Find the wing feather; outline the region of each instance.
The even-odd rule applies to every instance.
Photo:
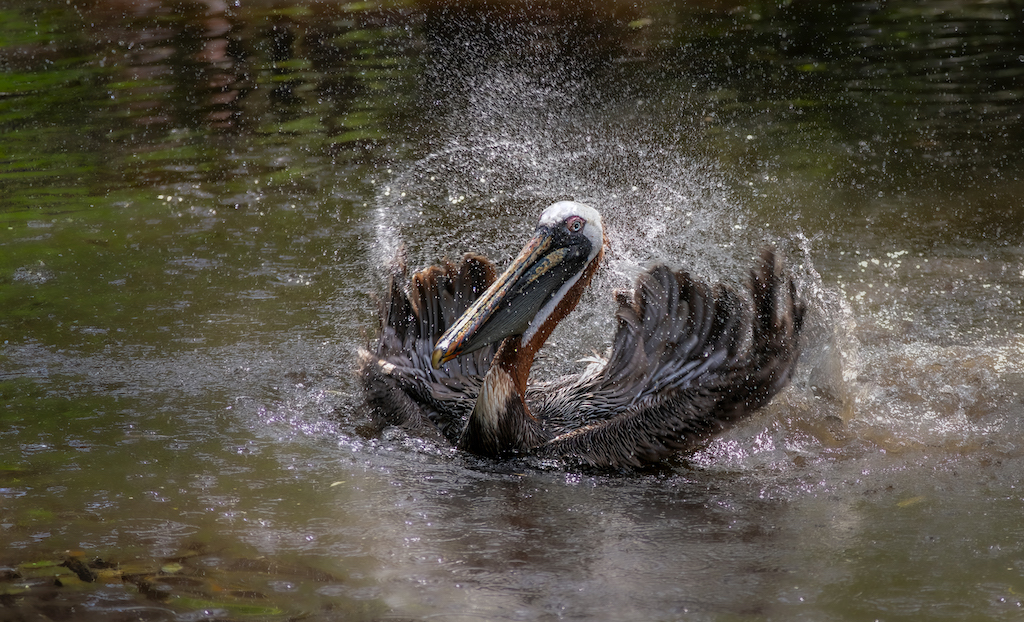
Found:
[[[360,350],[358,370],[374,420],[381,426],[395,425],[430,434],[439,431],[452,442],[457,438],[474,403],[483,377],[489,368],[496,346],[491,346],[452,360],[437,370],[432,369],[431,356],[434,345],[447,328],[455,322],[496,278],[492,263],[480,254],[467,253],[457,266],[449,261],[417,272],[409,280],[405,265],[400,260],[390,279],[387,296],[381,301],[381,325],[375,351]],[[402,287],[408,281],[408,291]]]
[[[767,402],[788,383],[799,353],[798,340],[804,309],[797,297],[793,280],[782,275],[781,261],[767,249],[750,277],[750,302],[745,302],[734,289],[707,285],[684,273],[658,265],[639,277],[635,296],[619,295],[618,327],[608,361],[602,370],[577,380],[549,387],[535,406],[535,412],[557,435],[537,450],[540,454],[598,466],[637,466],[658,461],[676,451],[690,449]]]

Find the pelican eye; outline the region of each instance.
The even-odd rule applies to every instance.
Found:
[[[569,231],[574,233],[579,231],[585,226],[586,222],[582,217],[578,216],[570,216],[566,221],[566,226]]]

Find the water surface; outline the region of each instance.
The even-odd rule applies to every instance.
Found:
[[[1024,20],[1013,2],[844,4],[536,4],[14,3],[0,14],[0,616],[55,619],[572,620],[929,620],[1018,619],[1024,598],[1022,503],[1024,386],[1024,229]],[[566,197],[599,207],[609,227],[609,258],[580,308],[555,332],[537,373],[547,376],[576,369],[612,335],[612,294],[652,261],[665,261],[711,279],[740,282],[763,244],[783,248],[810,308],[803,361],[793,384],[761,413],[692,455],[640,473],[594,473],[479,460],[395,430],[374,431],[352,373],[355,352],[374,337],[376,297],[400,248],[414,268],[476,249],[503,263],[516,253],[545,205]]]

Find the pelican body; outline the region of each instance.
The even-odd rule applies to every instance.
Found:
[[[600,467],[634,467],[659,462],[680,451],[694,450],[716,433],[768,403],[789,382],[799,355],[799,335],[804,311],[791,278],[783,277],[780,259],[767,250],[751,273],[749,302],[728,286],[703,284],[684,272],[657,265],[642,273],[632,294],[616,293],[618,326],[604,366],[548,383],[530,383],[529,375],[535,356],[556,326],[572,312],[600,265],[606,240],[600,214],[590,206],[566,200],[545,209],[533,237],[500,277],[488,259],[469,252],[458,265],[449,262],[414,273],[407,287],[404,265],[393,276],[381,309],[381,329],[375,352],[361,351],[359,372],[374,419],[381,425],[397,425],[446,440],[463,450],[482,456],[497,457],[531,454]]]

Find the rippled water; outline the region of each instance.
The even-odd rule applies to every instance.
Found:
[[[1019,6],[1008,2],[697,5],[413,4],[131,3],[10,4],[0,14],[0,619],[689,620],[1018,619],[1024,599],[1020,478],[1024,472],[1024,245],[1024,33]],[[574,472],[474,459],[396,430],[373,431],[352,372],[353,355],[374,336],[374,300],[400,247],[414,267],[476,249],[503,263],[516,252],[546,204],[569,196],[600,208],[609,228],[610,256],[580,308],[557,330],[538,365],[542,376],[569,371],[606,346],[612,332],[612,295],[649,262],[666,261],[712,279],[739,281],[764,243],[784,249],[810,307],[804,357],[794,383],[764,411],[690,456],[639,474]]]

